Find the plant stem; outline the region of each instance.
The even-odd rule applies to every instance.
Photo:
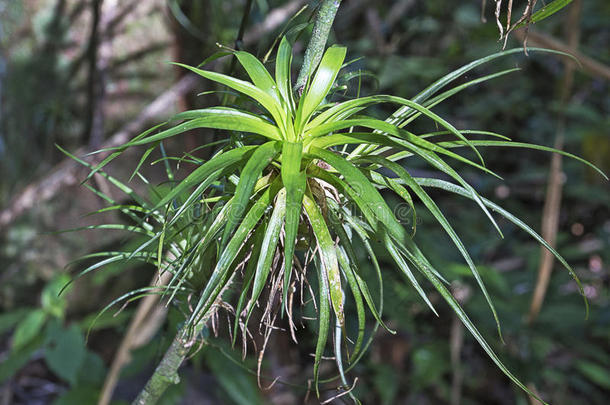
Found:
[[[295,91],[300,93],[307,82],[308,78],[316,68],[320,61],[325,48],[330,30],[336,14],[342,0],[323,0],[317,13],[313,28],[312,35],[304,55],[304,60],[297,79],[295,87]]]
[[[133,405],[147,405],[156,403],[164,392],[170,385],[179,383],[180,379],[178,374],[178,370],[190,348],[189,339],[186,338],[184,330],[180,330],[177,334],[172,343],[166,352],[162,360],[157,367],[154,373],[136,399],[134,400]]]
[[[208,314],[194,329],[189,330],[184,327],[179,330],[170,346],[165,353],[161,361],[156,368],[154,373],[149,380],[136,399],[132,403],[132,405],[152,405],[158,402],[158,401],[169,386],[173,384],[178,384],[180,380],[178,373],[179,368],[192,347],[195,338],[203,328],[215,308],[213,306],[212,309]]]

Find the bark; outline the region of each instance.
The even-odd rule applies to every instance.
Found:
[[[303,63],[296,81],[295,90],[300,93],[306,84],[309,76],[311,75],[319,63],[324,52],[330,30],[341,2],[340,0],[323,0],[316,16],[310,41],[305,52]]]
[[[196,336],[201,330],[205,324],[205,319],[195,329],[195,333],[192,335],[186,329],[181,329],[177,334],[155,371],[153,375],[149,380],[144,388],[133,402],[132,405],[151,405],[157,403],[163,394],[170,385],[179,383],[180,379],[177,371],[192,347],[194,340],[191,336]]]

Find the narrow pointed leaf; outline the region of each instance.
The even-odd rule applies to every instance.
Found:
[[[230,275],[231,266],[241,249],[244,242],[249,234],[256,226],[265,211],[279,190],[280,182],[275,180],[271,185],[262,192],[260,197],[252,204],[252,206],[223,250],[209,279],[199,298],[198,302],[187,323],[193,327],[204,317],[224,287]]]
[[[329,297],[321,296],[320,300],[330,298],[336,316],[340,324],[344,326],[344,294],[341,285],[340,271],[335,246],[331,236],[326,222],[317,204],[312,197],[305,194],[303,200],[303,205],[315,236],[320,254],[321,263],[324,269],[328,283],[329,293]]]
[[[318,67],[315,75],[310,85],[306,90],[302,97],[303,101],[299,116],[300,121],[297,127],[300,128],[309,120],[309,118],[322,102],[327,95],[336,78],[345,58],[347,48],[343,47],[334,46],[327,49]]]
[[[302,201],[306,185],[306,174],[300,171],[303,146],[302,143],[298,143],[284,142],[282,149],[282,164],[281,171],[282,181],[286,190],[286,209],[285,224],[284,228],[285,232],[285,249],[284,253],[285,265],[284,271],[283,298],[284,308],[287,304],[287,295],[291,278],[295,246],[302,207]]]
[[[286,190],[282,189],[277,194],[272,214],[268,222],[264,237],[261,246],[260,254],[257,262],[254,281],[250,303],[246,319],[246,326],[251,315],[253,308],[264,288],[270,272],[275,255],[282,223],[286,212]]]
[[[529,226],[518,218],[498,205],[489,200],[483,198],[483,202],[491,209],[498,213],[513,223],[526,232],[553,254],[558,261],[566,268],[577,284],[585,302],[586,316],[588,316],[588,302],[582,285],[576,273],[568,263],[554,248]],[[415,178],[418,184],[425,187],[433,187],[438,188],[472,199],[472,196],[463,188],[458,185],[440,179],[422,178]]]
[[[281,106],[278,101],[261,89],[249,82],[234,78],[230,76],[214,72],[199,69],[186,65],[178,63],[174,63],[177,65],[185,68],[203,77],[229,87],[250,97],[261,104],[273,117],[273,118],[278,124],[286,120],[286,116],[282,111]]]
[[[402,166],[383,158],[371,156],[365,159],[383,166],[393,171],[400,179],[404,181],[413,192],[417,195],[446,232],[467,263],[479,287],[483,293],[492,312],[495,320],[500,338],[502,337],[499,319],[491,298],[485,286],[475,265],[461,240],[433,200]]]
[[[241,219],[250,198],[255,185],[262,173],[263,169],[265,169],[280,151],[281,144],[275,141],[271,141],[257,147],[252,154],[243,168],[240,179],[234,194],[234,200],[229,213],[229,219],[223,235],[221,246],[224,246],[229,236],[233,231]]]
[[[217,155],[196,169],[190,174],[168,193],[163,198],[156,206],[157,208],[163,206],[187,189],[195,186],[218,170],[237,162],[251,155],[251,151],[257,146],[244,146],[237,149],[233,149]]]
[[[276,59],[276,67],[275,74],[277,87],[284,102],[288,107],[289,111],[293,111],[295,107],[292,92],[291,76],[290,72],[292,57],[292,48],[285,35],[280,42]]]

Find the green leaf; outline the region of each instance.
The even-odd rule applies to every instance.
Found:
[[[207,178],[218,170],[235,163],[250,155],[252,149],[256,148],[256,146],[244,146],[237,149],[233,149],[223,153],[218,154],[208,161],[196,169],[190,174],[168,193],[164,195],[163,199],[157,204],[155,210],[163,206],[173,200],[174,198],[187,189],[196,185]]]
[[[80,369],[77,381],[77,386],[89,384],[96,386],[100,386],[103,384],[107,371],[107,370],[101,357],[95,353],[90,351],[86,351],[85,356]]]
[[[33,309],[27,308],[17,308],[17,309],[7,312],[0,314],[0,335],[11,329],[29,313]]]
[[[469,63],[453,71],[439,79],[427,87],[410,100],[416,103],[422,103],[428,99],[442,88],[471,70],[486,63],[507,55],[519,53],[523,53],[523,48],[515,48],[503,51],[486,56]],[[405,116],[407,116],[412,109],[410,106],[403,106],[393,113],[386,121],[395,125],[400,125]],[[574,59],[572,55],[564,52],[542,48],[527,48],[527,52],[537,52],[557,54],[565,56]]]
[[[349,193],[349,197],[357,203],[365,215],[370,212],[374,215],[374,219],[369,215],[367,219],[372,221],[371,225],[378,231],[377,220],[384,224],[388,229],[391,235],[398,240],[403,240],[409,237],[405,230],[396,219],[392,211],[383,198],[370,181],[359,169],[350,162],[343,158],[329,151],[314,147],[311,147],[309,152],[313,156],[326,162],[344,176],[349,187],[345,192]]]
[[[497,327],[499,336],[502,340],[502,335],[500,326],[500,322],[492,300],[481,278],[479,273],[466,248],[459,237],[440,210],[434,201],[410,175],[403,167],[396,163],[380,157],[371,156],[364,159],[379,164],[391,170],[403,181],[409,186],[413,192],[417,195],[446,232],[459,251],[471,270],[472,274],[484,295],[487,302],[493,314]]]
[[[384,237],[384,242],[387,250],[399,268],[415,289],[424,302],[425,302],[435,315],[438,316],[438,314],[431,302],[429,300],[426,294],[413,274],[405,261],[400,254],[394,243],[387,234]]]
[[[337,247],[337,256],[340,266],[347,281],[355,301],[358,321],[358,333],[356,341],[354,345],[352,356],[357,356],[360,351],[364,337],[365,323],[365,315],[363,301],[361,292],[353,272],[352,266],[357,267],[357,262],[347,233],[341,224],[339,218],[333,208],[329,212],[331,219],[331,226],[341,241],[341,245]],[[347,245],[347,248],[342,248]]]
[[[233,333],[232,345],[234,346],[237,338],[238,329],[240,325],[241,315],[245,305],[248,293],[253,281],[258,260],[262,246],[262,243],[265,232],[265,227],[259,226],[254,232],[251,244],[251,254],[246,266],[244,273],[243,283],[238,301],[235,310],[235,319]]]
[[[335,314],[341,326],[344,326],[344,294],[341,285],[341,280],[337,256],[334,243],[331,236],[326,222],[319,208],[318,204],[311,195],[305,194],[303,204],[316,239],[320,255],[321,263],[325,271],[325,276],[327,279],[330,297]]]
[[[358,126],[374,129],[375,133],[368,134],[364,133],[337,134],[325,136],[320,140],[314,139],[315,140],[305,139],[312,145],[329,145],[346,143],[357,143],[356,139],[361,139],[366,143],[383,145],[409,151],[426,159],[430,152],[435,152],[440,153],[477,168],[496,177],[501,178],[492,171],[478,164],[436,144],[428,141],[411,133],[380,120],[372,119],[365,119],[359,118],[326,123],[321,125],[310,132],[310,135],[318,137],[327,133],[342,129]],[[360,155],[365,156],[372,153],[362,152],[357,148],[349,154],[349,161]],[[465,138],[460,132],[460,137]],[[472,149],[475,146],[470,145]]]
[[[287,304],[287,295],[291,278],[295,247],[302,206],[302,201],[306,185],[306,174],[300,170],[301,164],[303,146],[302,143],[283,142],[282,153],[282,162],[281,171],[282,181],[286,189],[286,209],[285,224],[284,228],[285,232],[285,249],[284,253],[285,265],[283,292],[283,298],[284,308]]]
[[[278,193],[275,200],[273,211],[268,223],[261,246],[260,254],[257,263],[251,299],[246,320],[246,326],[257,301],[264,287],[270,272],[278,243],[281,227],[286,211],[286,190],[282,189]]]
[[[273,117],[273,118],[278,125],[287,121],[286,116],[277,100],[268,94],[263,90],[255,86],[251,83],[222,74],[214,72],[202,70],[186,65],[178,63],[174,64],[183,67],[199,75],[208,79],[227,86],[250,97],[261,104]]]
[[[576,160],[590,167],[604,177],[604,179],[608,180],[608,176],[599,168],[590,162],[576,155],[564,151],[560,149],[535,144],[519,142],[508,141],[478,140],[470,140],[471,143],[477,146],[502,147],[510,147],[546,151],[546,152],[557,153]],[[457,147],[464,146],[461,142],[440,142],[439,145],[451,147]]]
[[[509,371],[474,325],[462,308],[442,282],[438,279],[434,271],[430,268],[428,264],[421,262],[415,255],[411,255],[407,258],[424,273],[426,277],[450,306],[464,325],[477,341],[491,359],[506,376],[524,391],[531,395],[546,405],[549,405],[542,400],[530,390],[515,376]]]
[[[97,172],[124,193],[130,197],[144,207],[148,207],[147,202],[136,193],[129,187],[122,182],[115,178],[100,170]],[[70,153],[56,144],[55,146],[63,153],[80,164],[93,170],[93,166],[85,161],[81,159]],[[96,194],[108,201],[110,198],[103,193],[97,191]]]
[[[123,146],[128,147],[148,144],[169,138],[187,131],[199,128],[206,128],[246,132],[258,134],[271,139],[281,139],[281,135],[278,127],[259,117],[250,113],[227,107],[213,107],[204,109],[184,112],[176,115],[173,119],[178,120],[189,119],[187,121],[153,135],[135,141],[131,141]]]
[[[319,397],[318,379],[319,381],[319,367],[327,341],[330,322],[330,309],[329,300],[330,296],[329,279],[330,266],[334,266],[338,270],[336,255],[331,240],[329,245],[328,239],[330,239],[326,225],[322,217],[316,202],[309,196],[305,194],[303,200],[303,206],[315,233],[317,229],[316,237],[320,251],[320,257],[316,260],[318,272],[319,293],[318,322],[318,336],[315,353],[313,374],[316,391]],[[323,252],[321,244],[323,244],[325,249]]]
[[[70,277],[64,273],[57,276],[50,282],[46,285],[41,294],[41,304],[44,311],[50,315],[59,318],[63,318],[67,303],[64,297],[60,297],[60,293],[65,285],[69,283]]]
[[[52,405],[74,405],[93,404],[97,402],[99,398],[100,394],[100,389],[94,386],[85,385],[83,386],[77,386],[62,394],[58,398],[53,401]]]
[[[244,68],[255,86],[261,89],[274,98],[279,101],[276,83],[275,82],[265,67],[256,57],[249,53],[244,51],[236,51],[235,54],[240,63]]]
[[[295,125],[298,133],[303,128],[313,113],[320,105],[328,93],[336,78],[345,58],[347,48],[343,47],[334,46],[327,49],[318,67],[315,75],[309,87],[302,96],[303,101],[297,114],[297,120]]]
[[[223,350],[218,350],[218,348],[211,348],[204,352],[206,364],[209,366],[220,385],[226,393],[236,405],[262,405],[267,403],[262,397],[259,389],[256,385],[254,378],[241,368],[239,360],[231,358],[228,362],[226,357],[230,354],[225,354]]]
[[[11,350],[7,355],[3,355],[2,361],[0,363],[0,384],[3,384],[23,367],[39,349],[43,343],[43,337],[41,334],[37,334],[28,343],[17,350]]]
[[[121,261],[134,259],[146,262],[152,262],[156,256],[150,252],[129,252],[106,252],[98,254],[100,256],[110,256],[109,258],[102,260],[91,265],[81,271],[66,284],[64,284],[60,293],[73,283],[74,281],[93,271],[109,264]],[[86,258],[95,257],[92,254],[84,257]]]
[[[198,302],[191,315],[188,321],[189,326],[195,326],[201,319],[212,305],[224,286],[230,273],[230,267],[233,262],[242,248],[243,243],[251,232],[255,227],[265,211],[268,207],[279,190],[281,183],[275,179],[271,184],[252,205],[250,209],[241,222],[217,260],[215,268],[199,298]]]
[[[449,351],[447,345],[442,343],[433,342],[419,347],[412,353],[413,380],[412,381],[414,391],[419,391],[431,386],[435,386],[442,379],[444,374],[451,371],[451,364],[448,360],[449,356]]]
[[[412,198],[410,194],[407,189],[400,185],[396,180],[384,177],[383,179],[386,185],[403,199],[408,205],[411,212],[411,219],[412,223],[411,226],[412,230],[411,237],[415,236],[416,230],[417,218],[415,206]]]
[[[275,73],[277,86],[284,103],[288,106],[288,110],[292,113],[295,107],[295,104],[292,92],[291,77],[290,71],[292,58],[292,48],[286,37],[283,36],[278,49],[276,60],[276,68]]]
[[[438,115],[427,108],[415,102],[400,97],[383,95],[375,95],[377,96],[362,97],[345,103],[351,103],[357,106],[387,102],[405,105],[426,116],[455,135],[459,139],[468,144],[483,163],[483,158],[476,149],[455,127]],[[385,121],[367,118],[368,119],[356,119],[350,120],[330,121],[324,124],[311,122],[311,127],[307,128],[307,133],[312,136],[319,136],[341,128],[358,125],[367,127],[383,133],[388,133],[400,136],[397,132],[398,127]]]
[[[84,338],[79,328],[75,324],[64,329],[57,321],[50,323],[46,331],[45,352],[45,360],[50,369],[58,376],[71,384],[75,384],[80,368],[84,361],[86,352]]]
[[[128,182],[132,182],[131,181],[135,175],[140,173],[139,172],[141,167],[150,155],[159,145],[160,144],[156,143],[147,148],[141,157],[136,166],[134,170],[129,178]]]
[[[586,360],[580,360],[575,363],[575,367],[588,379],[599,386],[607,390],[610,390],[610,373],[608,368],[596,363]]]
[[[375,332],[379,324],[390,333],[395,335],[396,332],[385,325],[381,318],[384,301],[382,273],[375,253],[370,243],[371,237],[357,222],[357,218],[351,215],[348,208],[344,207],[342,213],[343,218],[347,221],[347,226],[356,232],[364,245],[367,253],[370,258],[376,273],[379,285],[379,310],[377,310],[374,301],[367,284],[359,273],[359,268],[354,265],[354,276],[365,300],[378,324],[374,328]],[[351,249],[350,243],[343,243],[342,245],[352,259],[352,263],[356,263],[356,255]],[[351,368],[365,352],[368,344],[352,363]],[[368,342],[370,343],[373,337],[372,334]]]
[[[47,318],[47,315],[43,309],[36,309],[31,311],[28,315],[19,322],[14,333],[12,341],[12,350],[16,351],[24,347],[38,335],[42,328]]]
[[[230,208],[228,216],[228,221],[224,231],[221,246],[224,246],[229,236],[233,231],[241,219],[252,193],[255,184],[261,175],[263,170],[267,167],[279,152],[281,147],[281,143],[272,141],[264,144],[256,148],[243,168],[240,179],[234,194],[234,200]]]
[[[342,355],[341,346],[343,342],[342,334],[343,330],[343,326],[337,320],[335,323],[335,328],[334,345],[333,345],[335,356],[335,361],[337,365],[342,383],[343,383],[343,388],[349,390],[348,393],[349,397],[353,400],[356,405],[361,405],[361,403],[356,397],[349,389],[350,385],[347,380],[345,373],[345,370],[343,366],[343,360]]]
[[[95,153],[105,152],[118,149],[118,151],[114,152],[108,156],[101,162],[91,170],[87,177],[83,182],[91,178],[94,174],[100,170],[109,163],[124,152],[128,147],[124,145],[119,146],[121,147],[115,148],[104,149],[94,152]],[[160,124],[156,125],[133,138],[132,141],[136,141],[146,136],[165,124],[164,122]]]
[[[583,297],[585,304],[586,314],[588,317],[588,302],[581,283],[578,277],[573,269],[561,255],[528,225],[512,214],[496,204],[484,198],[482,200],[485,205],[494,211],[498,213],[532,236],[536,240],[552,253],[559,262],[565,267],[576,282]],[[416,178],[417,183],[425,187],[435,187],[472,199],[471,194],[463,188],[459,186],[443,180],[426,178]]]
[[[530,16],[529,23],[535,23],[543,20],[549,17],[562,9],[572,2],[572,0],[556,0],[545,5],[539,10]],[[528,21],[523,21],[523,22],[515,26],[514,29],[521,27],[528,23]]]
[[[422,105],[429,109],[458,93],[476,84],[482,83],[505,75],[514,72],[521,70],[520,68],[512,68],[478,78],[452,88],[425,102]],[[413,114],[409,114],[403,118],[406,118],[400,125],[402,128],[422,114],[413,110]]]

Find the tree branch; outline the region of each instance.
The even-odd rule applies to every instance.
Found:
[[[547,34],[530,29],[528,36],[528,42],[533,46],[544,47],[553,49],[568,53],[574,56],[579,62],[583,72],[591,76],[608,80],[610,80],[610,66],[604,64],[584,54],[574,47]],[[514,32],[515,37],[522,41],[525,34],[523,30],[518,30]]]
[[[209,316],[197,325],[193,334],[189,334],[189,331],[183,327],[176,335],[176,336],[149,380],[144,388],[133,402],[132,405],[151,405],[157,403],[163,394],[170,385],[179,383],[180,379],[178,374],[178,370],[191,348],[196,336],[202,329]],[[210,311],[210,316],[214,311]]]
[[[303,63],[296,81],[295,90],[300,93],[305,85],[308,78],[319,64],[327,42],[328,36],[341,1],[339,0],[323,0],[321,5],[317,13],[310,41],[305,52]]]

